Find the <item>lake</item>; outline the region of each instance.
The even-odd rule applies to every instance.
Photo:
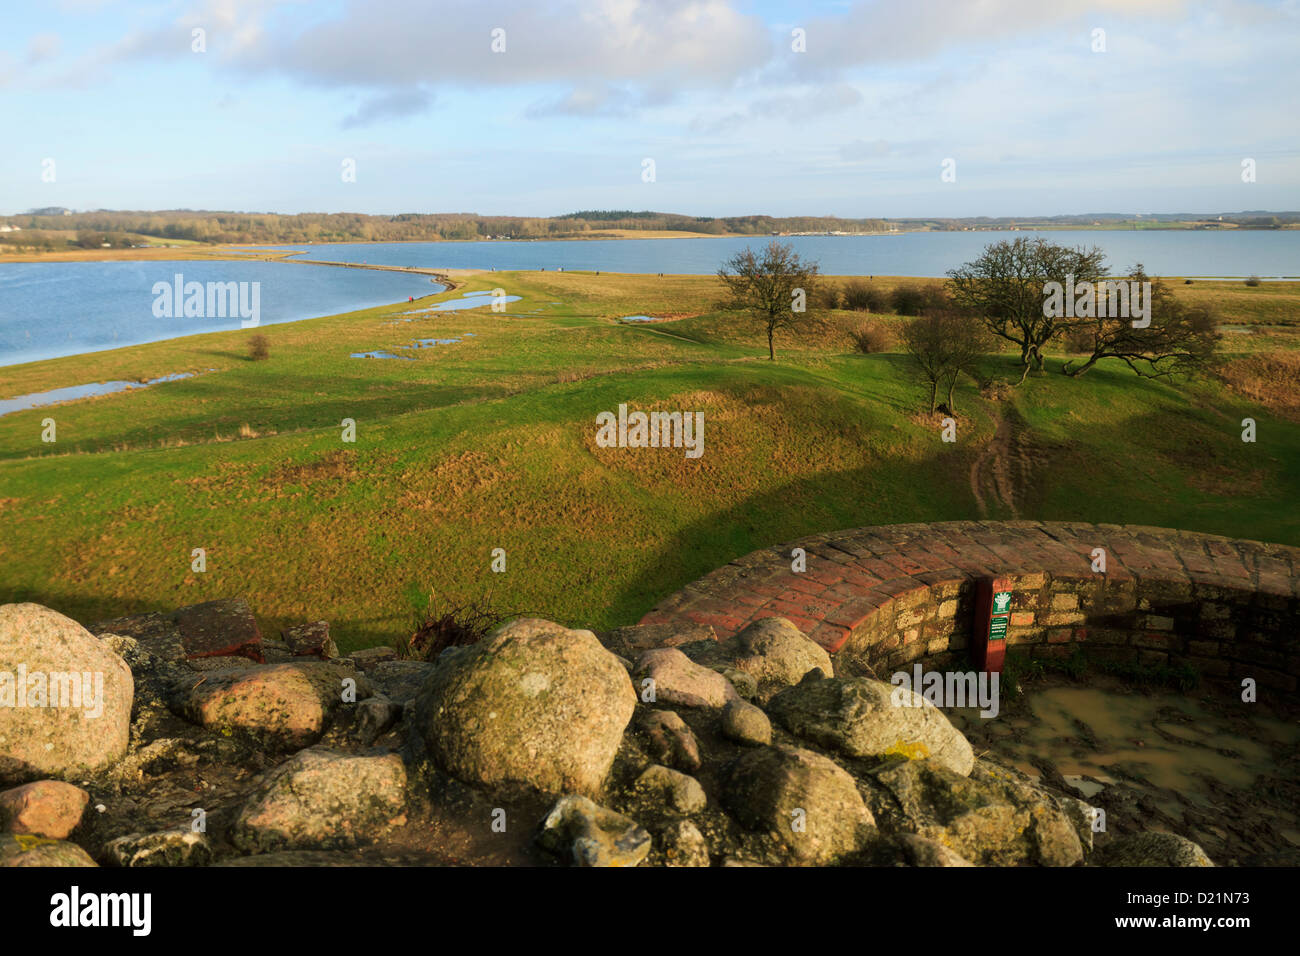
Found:
[[[988,243],[1023,236],[1041,236],[1066,246],[1099,246],[1106,254],[1110,267],[1119,271],[1141,262],[1150,275],[1300,277],[1300,231],[1208,231],[1168,230],[1093,231],[1059,230],[1036,232],[935,232],[853,237],[780,237],[800,254],[818,262],[824,274],[841,275],[939,276],[978,255]],[[283,245],[274,248],[300,250],[309,259],[431,268],[495,268],[501,270],[563,269],[639,273],[711,274],[733,254],[747,247],[760,247],[774,237],[706,237],[681,239],[546,241],[478,241],[474,242]]]
[[[156,316],[155,283],[175,284],[175,274],[182,274],[185,282],[212,283],[258,283],[259,326],[354,311],[433,294],[444,288],[424,276],[382,271],[266,262],[212,261],[152,261],[140,262],[0,263],[0,366],[121,347],[200,333],[242,328],[234,308],[227,310],[227,317]]]
[[[155,314],[154,283],[172,283],[179,272],[187,282],[259,282],[261,326],[358,310],[424,296],[442,289],[425,276],[383,271],[257,261],[152,261],[148,262],[0,263],[0,366],[241,327],[239,318],[161,317]],[[1120,271],[1140,261],[1152,275],[1300,277],[1300,231],[1092,231],[907,233],[873,237],[784,237],[827,274],[937,276],[977,255],[988,243],[1017,236],[1040,235],[1058,243],[1102,247],[1112,268]],[[765,244],[770,237],[639,240],[503,241],[280,246],[320,260],[430,268],[563,269],[635,273],[711,274],[736,251]],[[448,304],[443,311],[478,303],[473,298]]]

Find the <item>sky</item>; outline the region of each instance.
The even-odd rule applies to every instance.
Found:
[[[0,0],[0,132],[0,215],[48,205],[84,209],[214,209],[263,212],[444,212],[544,216],[586,209],[646,209],[710,216],[762,214],[903,218],[1300,209],[1300,0],[604,0],[42,0]]]

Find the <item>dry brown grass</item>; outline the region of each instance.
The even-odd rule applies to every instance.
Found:
[[[1272,412],[1293,421],[1300,421],[1300,352],[1277,351],[1236,358],[1221,367],[1219,377],[1231,391],[1250,401],[1258,403]]]
[[[849,333],[857,351],[866,354],[872,354],[892,351],[897,343],[897,336],[894,329],[883,322],[875,320],[868,320],[858,324],[850,329]]]
[[[303,463],[291,463],[283,465],[273,471],[267,480],[267,485],[274,490],[286,485],[304,484],[322,480],[352,480],[357,476],[356,453],[350,450],[337,450],[329,452],[317,459]]]

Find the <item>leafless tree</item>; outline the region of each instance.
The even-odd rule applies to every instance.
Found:
[[[769,347],[769,359],[774,360],[774,334],[779,328],[790,328],[799,316],[807,316],[816,301],[815,291],[819,270],[818,264],[801,259],[791,246],[773,241],[758,255],[748,248],[732,257],[719,269],[718,276],[731,292],[734,307],[751,312],[764,323]]]

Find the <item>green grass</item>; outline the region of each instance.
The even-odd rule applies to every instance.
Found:
[[[824,320],[778,339],[778,362],[771,363],[758,325],[715,307],[721,293],[713,278],[539,273],[479,274],[448,296],[499,286],[525,297],[501,315],[485,309],[394,323],[407,304],[261,329],[270,342],[269,360],[247,360],[247,332],[218,333],[4,369],[4,397],[95,380],[151,378],[178,371],[201,372],[192,380],[0,417],[0,601],[36,600],[85,621],[245,593],[267,628],[325,617],[345,648],[397,640],[409,630],[413,597],[434,590],[452,602],[488,595],[503,608],[597,628],[633,622],[663,595],[750,550],[815,532],[861,525],[980,517],[971,489],[971,466],[1002,414],[1022,422],[1020,517],[1166,525],[1299,544],[1300,430],[1210,381],[1174,386],[1140,380],[1121,366],[1103,364],[1078,381],[1054,373],[1031,379],[1001,404],[984,400],[969,383],[958,390],[959,442],[943,444],[904,355],[854,355],[838,321]],[[704,411],[706,453],[696,461],[673,449],[602,449],[594,446],[595,416],[626,401],[632,408]],[[415,361],[351,359],[350,351],[398,348],[416,338],[460,338],[460,344],[411,351]],[[618,325],[616,317],[638,313],[679,316],[674,322],[644,326]],[[1259,420],[1259,443],[1240,442],[1240,419]],[[490,573],[492,548],[507,550],[507,573]],[[58,443],[39,441],[46,416],[57,421]],[[190,571],[191,549],[207,551],[207,572]],[[356,444],[340,441],[342,419],[356,420]],[[990,371],[1013,372],[1005,355],[988,357]],[[1011,516],[994,502],[989,517]]]

